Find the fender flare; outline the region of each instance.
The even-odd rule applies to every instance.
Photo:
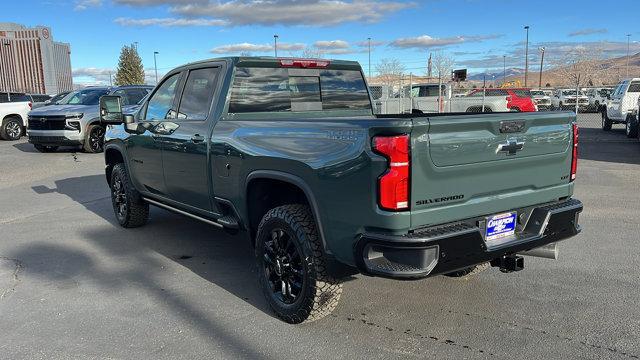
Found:
[[[327,246],[324,233],[324,229],[322,225],[322,220],[320,216],[319,207],[315,196],[310,186],[301,178],[292,174],[275,170],[255,170],[248,174],[245,180],[244,189],[244,193],[248,194],[248,186],[251,181],[255,179],[271,179],[286,182],[296,186],[302,190],[308,201],[318,229],[325,254],[330,255],[331,253]]]

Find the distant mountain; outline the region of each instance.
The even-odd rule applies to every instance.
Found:
[[[467,79],[473,81],[482,81],[486,78],[487,81],[491,81],[495,80],[498,81],[502,81],[504,75],[505,75],[503,71],[494,71],[492,72],[472,73],[468,74]],[[524,74],[524,69],[518,68],[506,68],[506,78],[520,76]]]

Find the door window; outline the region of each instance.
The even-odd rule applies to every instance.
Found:
[[[172,109],[173,103],[177,89],[178,81],[180,77],[180,73],[173,75],[164,81],[150,99],[148,103],[145,120],[157,120],[174,118]]]
[[[216,81],[219,68],[204,68],[190,71],[186,81],[179,107],[178,114],[178,119],[199,120],[205,120],[208,116],[216,85]]]

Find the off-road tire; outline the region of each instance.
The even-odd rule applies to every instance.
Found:
[[[105,128],[98,124],[92,124],[87,127],[87,134],[83,144],[83,151],[89,153],[98,153],[103,152],[104,146],[104,140]]]
[[[58,146],[50,146],[38,144],[34,144],[34,148],[38,151],[42,153],[48,153],[55,152],[58,148]]]
[[[327,270],[320,237],[312,214],[308,206],[295,204],[280,206],[272,209],[266,213],[259,224],[256,236],[255,253],[258,270],[258,279],[267,301],[278,317],[288,323],[295,324],[315,321],[328,315],[337,307],[342,291],[342,285],[340,281],[327,274]],[[268,268],[274,264],[266,259],[273,254],[273,232],[283,231],[299,253],[302,283],[300,292],[293,303],[288,304],[279,298],[271,283],[273,274]]]
[[[601,114],[602,114],[602,130],[605,131],[610,131],[612,127],[612,123],[610,119],[608,117],[606,108],[604,108]]]
[[[149,217],[149,204],[144,201],[132,184],[124,164],[118,163],[112,169],[110,184],[112,203],[116,217],[120,225],[125,228],[133,228],[145,225]],[[120,204],[124,204],[123,208]]]
[[[24,132],[20,119],[14,116],[11,116],[4,119],[0,125],[0,136],[3,140],[14,141],[19,140],[21,136],[22,136]]]
[[[445,276],[463,280],[468,279],[486,270],[491,266],[488,262],[477,265],[473,266],[453,272],[445,274]]]
[[[638,135],[638,124],[636,116],[628,115],[626,119],[625,130],[625,131],[627,138],[636,138]]]

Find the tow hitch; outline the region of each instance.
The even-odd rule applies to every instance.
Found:
[[[499,270],[504,273],[519,271],[524,269],[524,260],[523,256],[515,255],[507,255],[499,258],[494,259],[490,262],[491,266],[495,267],[499,267]]]

